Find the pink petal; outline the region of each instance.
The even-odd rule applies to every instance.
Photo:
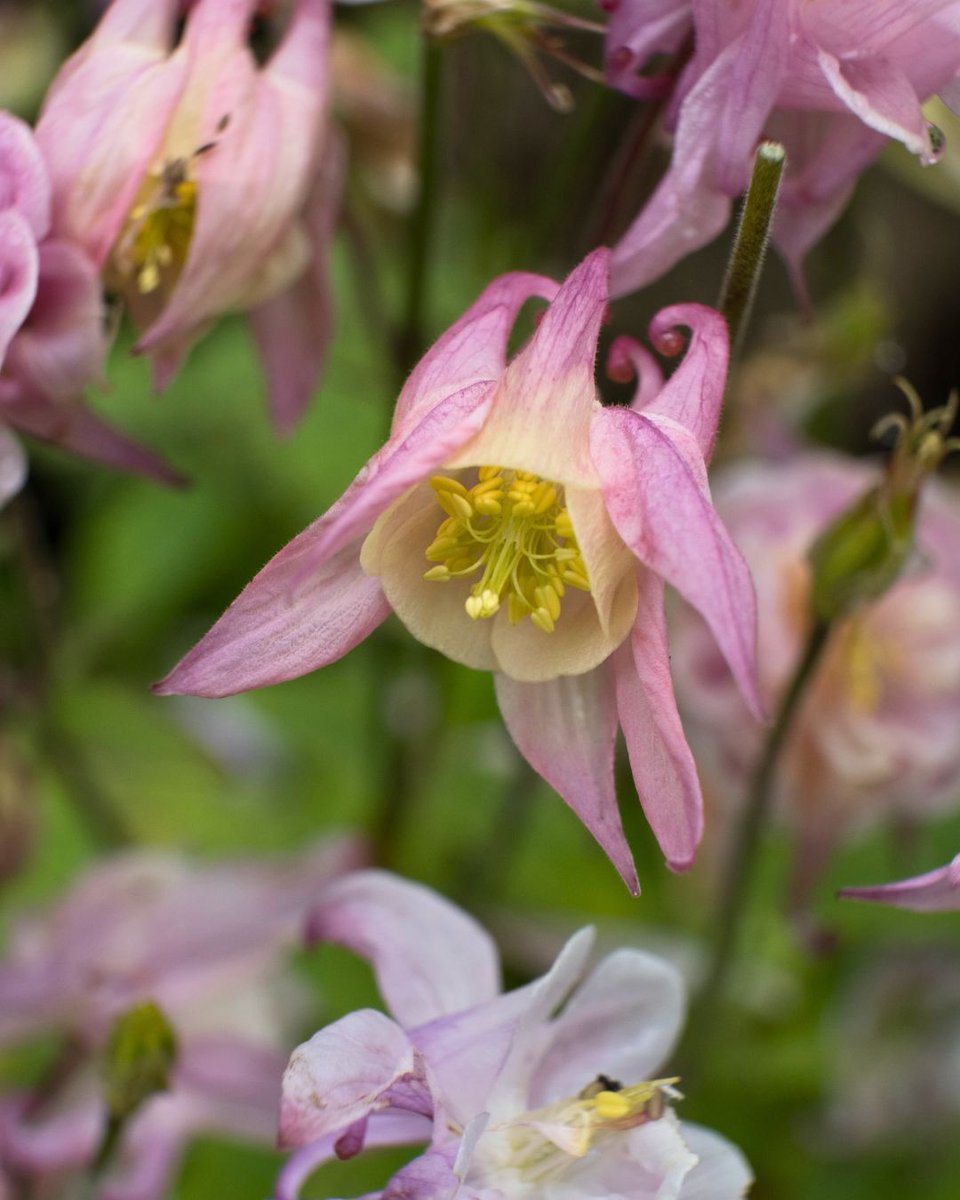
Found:
[[[663,584],[651,571],[639,571],[639,601],[637,619],[631,639],[615,655],[619,721],[624,734],[635,783],[643,810],[671,869],[681,871],[691,866],[703,829],[703,803],[696,766],[679,719],[672,680],[663,605]]]
[[[74,1094],[70,1105],[36,1118],[30,1111],[33,1097],[23,1093],[6,1094],[0,1101],[0,1144],[3,1148],[4,1165],[22,1173],[41,1174],[86,1165],[91,1160],[101,1139],[104,1125],[104,1112],[95,1087],[96,1081],[92,1071],[74,1080]]]
[[[604,959],[581,985],[553,1023],[546,1051],[534,1078],[530,1096],[531,1108],[549,1104],[576,1094],[600,1073],[627,1083],[653,1078],[674,1046],[682,1024],[685,1007],[685,989],[679,973],[665,961],[637,950],[623,949]]]
[[[289,680],[337,660],[365,638],[387,617],[389,610],[377,580],[366,576],[359,565],[359,544],[349,545],[304,572],[303,566],[315,540],[320,522],[316,522],[291,542],[263,568],[206,635],[154,689],[159,694],[189,694],[218,697]]]
[[[477,1194],[471,1188],[461,1188],[461,1181],[454,1173],[452,1163],[452,1147],[431,1148],[400,1169],[389,1181],[380,1196],[380,1200],[410,1200],[414,1197],[418,1200],[452,1200],[459,1196],[469,1200]]]
[[[608,378],[619,383],[628,383],[632,378],[638,382],[630,407],[637,411],[643,410],[657,397],[663,386],[663,373],[657,361],[652,354],[632,337],[621,335],[612,342],[608,352],[606,368]]]
[[[681,326],[690,329],[690,339],[682,361],[658,395],[644,410],[647,415],[658,414],[671,418],[694,434],[704,460],[710,461],[718,427],[726,382],[729,353],[729,336],[725,320],[717,310],[698,304],[674,305],[659,312],[650,324],[650,339],[655,346],[664,334]]]
[[[507,342],[520,308],[534,296],[553,301],[559,286],[544,276],[516,272],[499,276],[485,289],[474,303],[432,346],[414,368],[399,396],[393,416],[393,436],[413,426],[444,397],[482,382],[498,380],[505,369]]]
[[[432,1103],[422,1058],[396,1023],[374,1010],[359,1010],[322,1029],[294,1051],[283,1077],[280,1113],[279,1142],[282,1148],[305,1146],[326,1135],[340,1133],[379,1110],[391,1106],[423,1116],[432,1115]]]
[[[2,368],[8,348],[30,311],[36,294],[39,265],[38,253],[35,238],[25,218],[16,210],[0,212],[0,368]]]
[[[821,68],[836,95],[865,124],[883,134],[901,141],[909,150],[928,163],[935,161],[928,128],[915,90],[907,74],[891,61],[878,57],[866,59],[839,59],[821,49],[818,58]]]
[[[26,123],[6,112],[0,112],[0,213],[12,210],[19,212],[26,221],[36,240],[44,237],[49,230],[51,197],[47,170],[30,128]]]
[[[494,998],[499,992],[499,959],[493,940],[472,918],[429,889],[383,872],[367,871],[350,874],[331,884],[310,919],[309,936],[314,941],[331,941],[348,947],[372,962],[380,990],[396,1020],[408,1029]]]
[[[954,0],[875,0],[843,0],[842,3],[805,5],[799,12],[807,36],[820,45],[840,53],[843,49],[875,50],[894,45],[914,28],[954,5]]]
[[[841,889],[839,895],[844,898],[875,901],[918,912],[960,911],[960,854],[949,863],[943,867],[916,877],[893,883],[871,887]]]
[[[113,0],[103,14],[91,40],[99,50],[113,44],[133,43],[158,51],[170,48],[177,19],[183,6],[182,0]]]
[[[661,94],[666,81],[638,73],[653,55],[671,56],[679,50],[692,22],[689,0],[623,0],[612,9],[608,22],[605,44],[605,74],[610,85],[636,98],[647,98]]]
[[[614,678],[606,664],[584,675],[562,676],[544,683],[519,683],[500,673],[495,677],[498,703],[512,740],[531,767],[559,793],[602,847],[633,894],[640,893],[634,862],[625,838],[617,802],[614,775],[614,754],[617,726]]]
[[[19,441],[0,425],[0,509],[22,489],[27,475],[27,463],[25,455]]]
[[[748,567],[726,531],[701,484],[670,437],[642,415],[629,410],[609,408],[600,413],[592,429],[591,448],[602,478],[604,494],[614,527],[640,560],[677,589],[705,617],[751,711],[760,718],[763,713],[756,676],[756,598]]]
[[[520,468],[569,485],[597,486],[587,446],[590,416],[598,405],[594,374],[597,341],[607,308],[609,251],[601,248],[588,256],[564,282],[526,347],[509,363],[497,389],[490,418],[480,435],[468,446],[454,465],[494,464]]]
[[[250,321],[265,378],[275,426],[280,434],[289,434],[298,422],[318,383],[332,330],[332,301],[327,280],[328,252],[339,209],[345,166],[345,147],[340,139],[332,138],[307,204],[305,218],[311,245],[311,260],[302,276],[287,289],[250,312]]]

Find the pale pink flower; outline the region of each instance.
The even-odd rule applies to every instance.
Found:
[[[77,244],[50,236],[50,187],[46,167],[29,127],[12,115],[0,112],[0,505],[18,491],[26,475],[26,463],[21,447],[4,425],[55,443],[87,457],[170,481],[176,478],[161,462],[110,428],[79,401],[85,388],[101,379],[108,344],[99,284],[95,268]]]
[[[960,744],[956,735],[960,714],[960,504],[952,491],[933,482],[926,487],[921,501],[915,558],[905,576],[881,599],[837,625],[804,700],[778,769],[774,794],[781,813],[799,838],[798,879],[810,879],[837,842],[891,815],[924,816],[955,807],[960,799]],[[752,569],[758,593],[760,682],[764,700],[774,709],[799,657],[810,622],[808,549],[819,532],[876,480],[876,467],[824,453],[809,453],[787,462],[744,464],[729,470],[717,483],[717,506]],[[727,806],[741,802],[760,751],[763,733],[755,728],[697,616],[685,609],[674,626],[674,664],[681,704],[705,777]]]
[[[421,886],[378,872],[362,872],[331,886],[313,917],[313,935],[351,948],[370,961],[391,1016],[367,1008],[327,1026],[294,1052],[283,1080],[280,1145],[297,1150],[278,1180],[277,1200],[294,1200],[308,1175],[324,1161],[387,1145],[428,1147],[394,1175],[378,1195],[383,1200],[530,1200],[548,1195],[553,1200],[736,1200],[746,1194],[751,1172],[739,1152],[715,1133],[679,1122],[672,1108],[677,1078],[653,1078],[674,1044],[684,1016],[682,980],[669,964],[637,950],[620,950],[603,959],[584,979],[594,931],[586,928],[569,941],[546,976],[512,992],[502,993],[498,956],[489,936],[466,914]]]
[[[84,247],[101,272],[106,285],[123,299],[142,333],[136,348],[153,356],[157,387],[168,385],[191,343],[218,317],[231,310],[249,310],[277,424],[288,431],[308,401],[321,367],[328,322],[325,258],[337,194],[335,154],[327,132],[327,65],[330,11],[328,0],[297,0],[282,42],[261,68],[248,45],[248,31],[258,0],[197,0],[190,5],[182,38],[176,39],[179,0],[113,0],[90,39],[69,59],[51,86],[36,132],[52,171],[54,232]]]
[[[937,160],[937,146],[920,107],[933,94],[951,87],[960,71],[960,4],[951,0],[751,0],[693,0],[694,52],[678,83],[667,118],[674,135],[672,166],[614,252],[612,278],[614,295],[632,291],[660,275],[682,257],[713,239],[727,223],[733,199],[746,188],[756,145],[764,137],[783,142],[787,151],[787,167],[773,236],[799,283],[803,256],[841,214],[857,178],[892,137],[927,164]],[[669,21],[680,20],[684,5],[625,0],[614,16],[623,27],[626,45],[659,50],[665,20],[670,40],[678,36]],[[619,86],[623,80],[609,66],[617,47],[608,42],[608,76]]]
[[[128,1123],[117,1157],[97,1194],[108,1200],[159,1200],[187,1142],[204,1130],[269,1143],[274,1136],[280,1079],[293,1026],[304,1005],[298,985],[284,965],[285,952],[301,939],[307,914],[331,876],[362,864],[364,855],[356,841],[332,839],[296,859],[271,864],[262,860],[202,866],[164,852],[132,851],[94,867],[55,908],[17,925],[6,957],[0,964],[0,1046],[41,1034],[64,1035],[64,1071],[55,1086],[0,1095],[0,1162],[19,1176],[42,1178],[91,1164],[103,1137],[106,1122],[98,1056],[115,1018],[149,999],[159,1004],[177,1033],[178,1055],[170,1090],[149,1099]]]
[[[843,897],[864,900],[877,901],[897,907],[920,912],[932,912],[960,910],[960,854],[945,866],[912,878],[889,884],[870,887],[846,888],[839,893]]]
[[[336,504],[273,559],[157,690],[219,696],[290,679],[340,658],[375,629],[392,609],[415,637],[471,668],[495,671],[499,706],[518,749],[579,815],[633,889],[637,879],[616,804],[613,765],[617,728],[622,726],[642,804],[671,866],[688,867],[702,831],[700,787],[674,703],[663,615],[663,581],[669,582],[703,612],[750,703],[759,710],[754,683],[754,596],[747,569],[711,506],[704,462],[715,436],[727,364],[727,330],[718,313],[698,305],[674,306],[653,319],[652,340],[675,340],[677,324],[692,329],[687,355],[666,385],[649,354],[627,338],[613,344],[609,365],[621,379],[639,366],[643,376],[632,408],[601,407],[594,379],[594,357],[607,302],[607,251],[588,256],[561,287],[541,275],[513,274],[498,278],[421,360],[399,396],[390,439]],[[552,301],[528,344],[507,364],[505,346],[519,308],[535,295]]]

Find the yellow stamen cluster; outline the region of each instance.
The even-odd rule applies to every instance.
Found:
[[[131,278],[137,291],[143,295],[148,295],[174,283],[185,263],[193,233],[197,206],[197,185],[188,175],[188,160],[176,159],[149,174],[138,200],[131,211],[114,256],[114,264],[123,278]]]
[[[542,632],[553,633],[567,585],[588,592],[591,584],[563,498],[563,488],[528,472],[492,467],[481,467],[476,484],[469,489],[459,480],[439,475],[430,480],[440,506],[447,514],[425,555],[435,565],[425,572],[425,580],[444,582],[481,573],[464,605],[471,619],[493,618],[506,596],[509,621],[515,625],[527,616]]]

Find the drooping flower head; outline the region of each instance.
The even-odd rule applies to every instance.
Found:
[[[497,953],[488,935],[463,912],[420,886],[379,872],[361,872],[330,886],[312,918],[315,939],[343,944],[370,960],[390,1016],[367,1008],[344,1017],[295,1050],[283,1080],[280,1144],[296,1151],[278,1181],[276,1200],[293,1200],[313,1169],[334,1157],[350,1158],[368,1147],[429,1144],[385,1184],[380,1200],[454,1200],[528,1200],[545,1195],[561,1200],[609,1197],[733,1200],[744,1195],[751,1173],[739,1153],[715,1133],[680,1123],[673,1110],[677,1079],[656,1076],[682,1025],[683,983],[671,966],[638,950],[620,950],[601,961],[582,981],[594,934],[587,928],[570,940],[547,975],[524,987],[503,994]]]
[[[259,65],[247,40],[258,0],[192,0],[178,41],[179,0],[113,0],[91,37],[65,65],[49,89],[36,136],[52,168],[54,232],[83,246],[99,269],[107,287],[122,298],[142,332],[138,348],[153,355],[157,386],[166,387],[191,342],[217,317],[231,310],[249,310],[279,426],[287,430],[298,416],[316,380],[324,347],[326,322],[325,251],[336,193],[327,127],[327,62],[330,7],[326,0],[297,0],[283,39],[264,65]]]
[[[664,580],[672,584],[703,612],[746,697],[759,710],[753,675],[755,607],[749,573],[711,506],[704,463],[716,431],[727,361],[726,327],[717,313],[696,304],[667,308],[652,321],[652,338],[676,346],[678,324],[692,330],[687,354],[667,384],[649,353],[628,338],[614,342],[608,366],[621,378],[642,372],[632,407],[601,407],[593,374],[596,345],[607,302],[607,251],[588,257],[561,286],[542,276],[512,273],[495,281],[419,363],[398,398],[391,437],[334,507],[275,557],[158,690],[219,696],[288,679],[334,661],[371,633],[392,609],[415,637],[469,667],[496,672],[498,702],[512,737],[529,762],[574,808],[632,888],[637,880],[616,804],[612,761],[618,725],[623,729],[642,803],[671,866],[689,866],[701,832],[700,788],[673,699],[662,606]],[[508,364],[505,345],[519,309],[532,296],[551,301],[531,339]]]
[[[630,292],[660,275],[684,255],[711,241],[727,222],[733,198],[746,189],[755,147],[763,136],[782,143],[787,149],[787,168],[780,196],[774,239],[800,283],[802,258],[841,214],[859,175],[876,157],[888,139],[896,139],[926,164],[937,160],[940,136],[929,127],[920,106],[933,94],[948,89],[960,72],[960,5],[953,0],[810,0],[695,0],[690,7],[693,52],[672,99],[667,121],[674,134],[672,166],[613,254],[613,294]],[[683,36],[684,4],[622,0],[611,25],[607,59],[610,82],[631,91],[638,60],[631,47],[646,53],[674,48]]]
[[[920,500],[913,561],[881,600],[858,608],[836,624],[781,759],[775,792],[782,814],[799,836],[801,871],[811,878],[837,841],[892,814],[927,815],[955,806],[960,792],[960,748],[954,733],[960,716],[960,657],[955,636],[960,616],[960,506],[951,490],[930,480]],[[759,664],[764,697],[773,708],[792,673],[811,623],[809,548],[828,523],[866,493],[878,474],[870,465],[825,454],[805,454],[783,464],[748,463],[730,470],[717,485],[717,505],[752,568],[759,596]],[[699,620],[687,610],[674,626],[678,691],[694,744],[720,796],[729,806],[741,797],[760,750],[760,740]]]
[[[17,1091],[0,1096],[0,1168],[41,1182],[48,1175],[91,1165],[102,1142],[106,1123],[99,1058],[115,1018],[148,1000],[156,1001],[174,1028],[179,1048],[171,1089],[148,1100],[129,1122],[114,1163],[97,1194],[112,1200],[159,1200],[186,1142],[202,1131],[218,1131],[266,1143],[273,1139],[279,1083],[291,1027],[302,1006],[296,982],[283,966],[284,952],[300,938],[305,916],[332,875],[362,864],[362,847],[348,839],[332,839],[297,859],[275,864],[258,861],[203,866],[160,852],[132,851],[96,866],[53,910],[19,922],[0,970],[0,1046],[43,1034],[64,1035],[62,1076],[55,1090]]]
[[[107,426],[80,402],[84,389],[101,378],[108,344],[100,288],[94,265],[77,243],[50,235],[50,184],[46,165],[28,126],[8,113],[0,112],[0,505],[19,490],[27,472],[22,448],[5,426],[61,445],[87,457],[170,481],[176,478],[161,462]]]

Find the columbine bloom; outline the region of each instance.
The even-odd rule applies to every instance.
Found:
[[[248,31],[258,0],[197,0],[189,7],[182,39],[175,39],[181,0],[114,0],[88,42],[67,62],[51,86],[36,133],[52,169],[54,231],[82,245],[98,267],[108,288],[122,298],[142,332],[137,349],[153,355],[157,387],[167,386],[191,342],[223,312],[248,309],[279,428],[289,430],[309,398],[322,362],[327,324],[325,254],[337,192],[333,156],[326,154],[328,0],[297,0],[281,45],[261,68],[248,45]]]
[[[497,279],[422,359],[399,396],[390,439],[331,510],[280,552],[162,684],[159,692],[219,696],[288,679],[334,661],[371,633],[393,609],[414,636],[467,666],[496,672],[499,706],[519,751],[576,811],[633,889],[638,885],[616,805],[612,762],[618,724],[623,728],[641,801],[671,866],[689,866],[702,829],[699,784],[673,699],[663,614],[663,584],[666,579],[703,612],[750,704],[759,709],[753,673],[755,602],[748,571],[710,505],[704,462],[715,435],[727,361],[727,329],[718,314],[697,304],[668,308],[653,319],[652,339],[674,343],[681,323],[693,331],[685,358],[666,385],[648,353],[627,338],[613,344],[609,366],[621,379],[639,367],[643,376],[632,408],[601,408],[594,380],[594,356],[607,301],[607,252],[588,256],[561,287],[541,276],[514,273]],[[506,343],[519,308],[534,295],[552,301],[529,343],[506,365]]]
[[[879,600],[838,621],[797,718],[779,765],[775,792],[781,812],[800,837],[798,887],[810,882],[835,843],[878,819],[897,814],[920,816],[955,806],[960,788],[960,746],[955,735],[960,715],[960,656],[955,635],[960,619],[960,508],[956,496],[933,480],[926,484],[919,503],[915,559],[905,575]],[[785,463],[749,463],[728,472],[717,485],[717,506],[751,566],[759,596],[759,660],[763,697],[773,708],[796,665],[810,623],[810,571],[806,552],[827,524],[867,491],[877,474],[869,465],[825,454],[807,454]],[[757,734],[699,620],[687,611],[674,627],[676,684],[693,742],[722,801],[730,805],[741,800],[761,747]]]
[[[46,167],[28,126],[10,114],[0,112],[0,506],[20,489],[26,476],[26,461],[18,442],[5,426],[48,440],[87,457],[168,480],[174,477],[159,461],[114,431],[79,402],[83,389],[100,378],[107,347],[99,285],[94,267],[77,245],[50,236],[50,187]]]
[[[164,1194],[185,1143],[205,1130],[266,1142],[273,1139],[280,1079],[292,1028],[302,1006],[295,979],[283,969],[283,953],[301,937],[305,916],[332,875],[359,865],[363,858],[357,843],[334,839],[294,861],[273,865],[257,862],[200,866],[161,852],[134,851],[97,866],[50,912],[19,923],[0,971],[0,1046],[56,1031],[65,1035],[62,1070],[34,1092],[20,1091],[0,1096],[0,1167],[36,1179],[91,1164],[102,1141],[106,1121],[98,1057],[115,1018],[149,999],[158,1003],[176,1030],[179,1049],[171,1089],[148,1100],[130,1121],[100,1195],[111,1200],[155,1200]]]
[[[871,887],[847,888],[840,892],[841,896],[855,899],[877,901],[897,907],[922,912],[960,910],[960,854],[948,864],[933,871],[903,881]]]
[[[347,946],[370,960],[391,1016],[367,1009],[344,1017],[295,1050],[283,1080],[280,1144],[297,1150],[278,1180],[277,1200],[292,1200],[309,1174],[325,1160],[351,1157],[370,1146],[430,1144],[394,1176],[379,1195],[384,1200],[522,1200],[533,1197],[574,1200],[615,1196],[630,1200],[734,1199],[743,1196],[751,1176],[741,1154],[717,1135],[679,1122],[673,1111],[678,1079],[653,1077],[676,1039],[682,1021],[683,987],[672,966],[636,950],[621,950],[602,960],[581,983],[594,933],[587,928],[571,939],[546,976],[513,992],[501,993],[499,961],[490,937],[466,914],[420,886],[377,872],[362,872],[329,887],[313,918],[314,936]]]
[[[787,164],[773,236],[799,283],[802,258],[839,216],[859,175],[892,137],[927,164],[937,159],[939,136],[928,127],[920,105],[933,94],[951,86],[960,70],[960,5],[944,0],[787,0],[702,0],[692,5],[695,52],[680,78],[667,120],[674,133],[673,165],[613,254],[613,291],[621,295],[645,284],[720,232],[729,216],[732,199],[746,188],[755,147],[763,135],[786,145]],[[624,0],[616,29],[626,51],[636,45],[647,52],[675,44],[684,5]],[[629,91],[633,65],[608,42],[608,78]]]

